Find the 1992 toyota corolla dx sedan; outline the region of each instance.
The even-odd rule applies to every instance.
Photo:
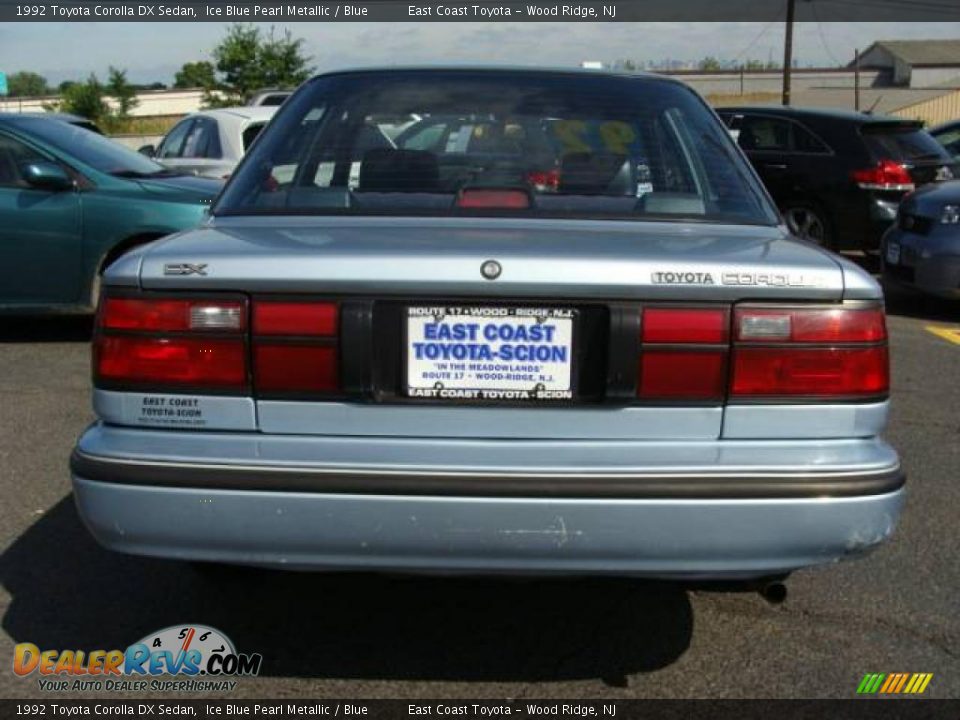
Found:
[[[153,243],[118,260],[105,275],[94,341],[95,423],[80,438],[71,462],[75,497],[83,520],[103,546],[128,553],[202,561],[309,568],[451,572],[588,573],[725,578],[765,577],[862,553],[890,536],[902,507],[904,478],[895,451],[880,438],[888,413],[888,349],[881,290],[867,274],[839,257],[790,237],[754,173],[717,118],[693,91],[669,79],[584,72],[477,69],[395,69],[330,73],[305,84],[284,106],[228,184],[206,226]]]

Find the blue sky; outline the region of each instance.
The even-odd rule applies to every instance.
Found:
[[[783,36],[782,23],[427,23],[289,23],[276,26],[302,38],[318,70],[376,64],[453,62],[491,62],[512,64],[575,65],[584,60],[700,58],[709,54],[726,60],[741,57],[781,58]],[[94,71],[103,77],[109,64],[127,69],[132,82],[171,82],[174,73],[184,62],[209,58],[209,53],[224,33],[225,25],[212,23],[6,23],[0,25],[0,73],[27,69],[42,73],[52,83],[85,76]],[[866,48],[875,39],[960,38],[960,23],[797,23],[795,53],[801,64],[831,65],[851,59],[854,47]]]

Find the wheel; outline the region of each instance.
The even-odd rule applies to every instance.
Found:
[[[783,215],[788,228],[793,235],[829,249],[834,249],[834,241],[829,222],[821,209],[809,203],[799,203],[790,205],[784,209]]]

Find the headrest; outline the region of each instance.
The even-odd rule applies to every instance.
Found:
[[[359,176],[358,190],[363,191],[396,192],[428,192],[437,190],[439,183],[439,171],[437,158],[433,153],[417,150],[405,150],[389,148],[376,148],[366,152],[362,159]]]
[[[568,153],[561,158],[559,192],[575,194],[633,194],[630,179],[630,171],[626,155],[586,153]]]

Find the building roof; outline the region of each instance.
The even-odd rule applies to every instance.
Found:
[[[904,62],[913,66],[960,66],[960,39],[936,40],[904,40],[878,41],[872,44],[861,56],[865,55],[875,48],[879,46],[899,58]]]

